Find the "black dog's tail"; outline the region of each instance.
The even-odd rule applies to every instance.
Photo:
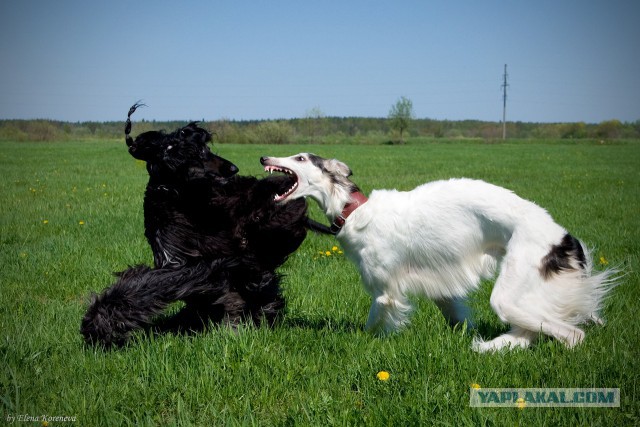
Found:
[[[179,295],[183,296],[205,292],[211,285],[207,279],[209,275],[204,264],[199,264],[193,267],[186,267],[180,270],[166,269],[152,269],[146,266],[138,266],[132,267],[119,274],[118,281],[99,295],[93,295],[91,303],[82,321],[81,330],[86,342],[92,344],[100,344],[107,348],[114,346],[121,346],[126,342],[132,331],[143,329],[151,325],[155,317],[161,314],[171,302],[178,300]]]
[[[134,105],[130,107],[127,118],[125,128],[125,137],[127,145],[130,146],[133,142],[132,137],[131,139],[130,135],[132,124],[130,118],[133,113],[140,107],[147,106],[144,104],[140,102],[142,101],[137,101]]]
[[[132,267],[119,274],[118,281],[99,295],[94,295],[81,324],[81,332],[87,343],[101,345],[106,348],[124,345],[133,331],[149,328],[157,317],[173,302],[191,298],[219,296],[224,293],[224,288],[228,283],[229,271],[238,267],[238,261],[233,259],[219,259],[209,263],[202,263],[177,269],[160,268],[154,269],[147,266],[138,266]]]

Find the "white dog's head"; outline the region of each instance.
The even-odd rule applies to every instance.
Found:
[[[260,160],[266,171],[271,172],[275,171],[293,175],[296,179],[295,184],[286,192],[275,197],[276,201],[282,202],[303,197],[310,197],[317,201],[326,214],[335,214],[335,211],[339,212],[348,201],[352,192],[357,191],[357,187],[348,178],[352,173],[349,167],[344,163],[335,159],[326,159],[310,153],[301,153],[293,156],[280,158],[274,157],[264,157]]]

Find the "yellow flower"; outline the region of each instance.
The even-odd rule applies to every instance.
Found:
[[[326,251],[325,254],[327,256],[331,256],[331,252],[330,251]]]
[[[603,255],[602,257],[601,255],[600,260],[600,264],[603,265],[608,265],[608,262]]]
[[[45,224],[48,224],[50,222],[46,219],[42,221],[44,225]]]
[[[479,384],[475,383],[472,383],[470,387],[474,389],[479,389],[481,388]]]
[[[79,221],[79,225],[84,225],[85,223],[85,221],[81,220]]]
[[[518,398],[516,401],[516,407],[522,410],[523,409],[526,407],[526,403],[524,398]]]
[[[333,253],[334,252],[338,251],[339,248],[337,246],[333,246],[332,249]]]
[[[386,371],[381,371],[377,373],[377,378],[382,381],[386,381],[390,378],[390,374]]]

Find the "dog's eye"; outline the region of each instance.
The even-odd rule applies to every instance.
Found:
[[[305,160],[307,159],[303,156],[297,156],[295,160],[301,162],[307,161]]]

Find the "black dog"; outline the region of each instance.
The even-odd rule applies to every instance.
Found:
[[[277,176],[260,179],[236,175],[238,168],[230,162],[212,153],[207,145],[212,135],[194,122],[172,133],[153,131],[143,133],[134,140],[130,137],[131,125],[130,117],[141,104],[135,104],[129,111],[125,128],[126,142],[133,157],[146,161],[149,177],[144,200],[145,234],[153,252],[155,268],[144,266],[132,267],[119,274],[119,280],[100,295],[95,295],[82,321],[81,330],[86,342],[100,344],[106,347],[124,345],[133,331],[152,328],[164,331],[195,331],[203,329],[209,322],[225,322],[235,325],[245,319],[272,324],[285,304],[279,288],[280,277],[275,271],[304,240],[308,228],[328,234],[328,228],[309,219],[306,213],[306,203],[302,200],[284,205],[277,205],[273,199],[294,185],[295,180],[286,176]],[[167,306],[176,301],[184,301],[185,305],[174,317],[159,318]]]

